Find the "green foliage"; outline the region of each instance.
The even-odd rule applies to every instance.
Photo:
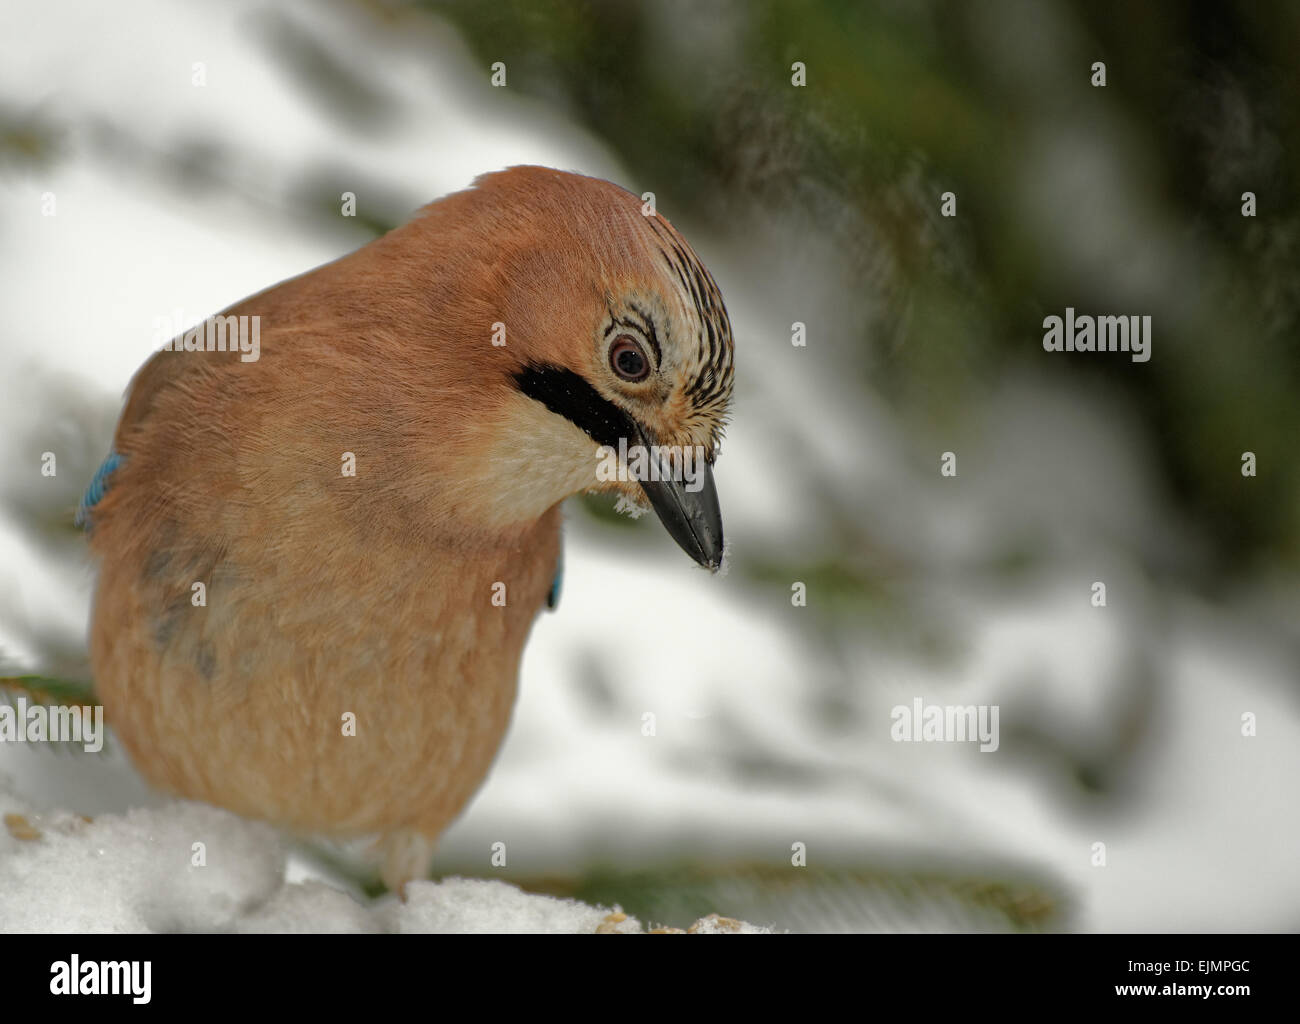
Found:
[[[683,928],[711,912],[792,931],[952,930],[985,931],[1057,931],[1069,924],[1069,903],[1055,887],[1017,872],[983,875],[937,870],[917,872],[882,865],[878,867],[792,868],[749,863],[693,863],[640,871],[597,866],[578,878],[544,878],[519,880],[524,889],[606,906],[617,905],[646,924]]]
[[[842,245],[847,266],[864,284],[862,303],[887,303],[838,354],[910,422],[959,422],[965,404],[1002,371],[1038,357],[1042,316],[1065,308],[1153,311],[1160,326],[1158,361],[1139,373],[1119,359],[1057,364],[1048,371],[1093,374],[1134,408],[1154,440],[1167,482],[1218,544],[1217,572],[1238,573],[1280,558],[1300,565],[1300,462],[1288,453],[1300,431],[1300,349],[1294,343],[1300,320],[1300,197],[1300,94],[1289,68],[1300,45],[1300,10],[1285,1],[1190,8],[1180,3],[1061,2],[1033,5],[1025,25],[993,5],[760,2],[686,7],[650,3],[430,2],[425,7],[455,22],[483,61],[505,60],[511,87],[565,106],[612,146],[664,207],[728,233],[747,230],[743,213],[762,206],[801,210],[809,231],[833,234],[845,222],[862,228]],[[1133,211],[1142,245],[1182,264],[1156,279],[1136,283],[1106,268],[1139,259],[1123,226],[1098,221],[1095,245],[1115,258],[1080,257],[1081,239],[1049,232],[1025,190],[1049,172],[1034,161],[1077,144],[1084,159],[1100,153],[1099,173],[1113,173],[1114,206]],[[1255,450],[1269,470],[1247,489],[1225,485],[1244,449]],[[935,213],[941,191],[958,194],[959,218],[941,223]],[[1096,58],[1110,62],[1107,88],[1091,88],[1088,69]],[[1096,187],[1085,183],[1063,204],[1087,213]],[[1260,219],[1240,217],[1240,192],[1260,196]],[[790,64],[797,59],[808,65],[807,88],[790,86]],[[882,250],[891,269],[878,280]],[[726,44],[692,46],[696,37]]]
[[[10,699],[21,695],[39,703],[91,706],[96,702],[92,685],[85,681],[61,679],[38,675],[23,675],[8,677],[0,677],[0,699]]]

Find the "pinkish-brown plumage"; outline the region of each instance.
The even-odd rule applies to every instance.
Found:
[[[226,313],[260,317],[260,359],[246,363],[236,353],[164,351],[154,355],[134,380],[113,446],[123,459],[91,513],[93,549],[102,561],[90,635],[95,679],[111,722],[145,777],[169,791],[306,833],[384,836],[390,885],[425,871],[433,841],[467,802],[486,774],[508,727],[521,651],[557,569],[562,498],[596,486],[593,435],[518,384],[521,368],[547,366],[547,382],[576,373],[605,404],[658,441],[715,448],[731,387],[731,337],[717,286],[664,219],[643,216],[638,199],[604,181],[527,166],[492,175],[427,207],[413,221],[347,256],[241,302]],[[658,351],[652,376],[633,385],[615,375],[607,359],[608,337],[628,334]],[[628,306],[656,337],[619,325]],[[191,602],[196,581],[206,586],[206,606]],[[637,483],[600,485],[640,497]],[[495,323],[505,325],[505,346],[491,344]],[[355,454],[356,476],[341,472],[348,452]],[[497,583],[505,583],[505,605],[492,602]]]

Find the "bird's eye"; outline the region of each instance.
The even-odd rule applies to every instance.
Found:
[[[650,373],[650,362],[640,345],[631,336],[621,335],[615,342],[609,352],[610,365],[616,375],[623,380],[631,382],[643,381]]]

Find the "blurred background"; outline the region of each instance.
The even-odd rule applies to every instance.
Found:
[[[442,842],[437,871],[506,879],[677,924],[713,910],[790,930],[1290,930],[1300,927],[1300,457],[1300,85],[1300,7],[1292,3],[954,2],[493,2],[55,0],[0,8],[0,675],[37,675],[89,692],[85,634],[93,573],[71,511],[107,447],[129,377],[154,349],[154,319],[182,310],[190,324],[257,290],[352,250],[483,171],[532,162],[598,175],[655,198],[718,278],[736,330],[737,397],[717,476],[731,548],[726,576],[698,573],[653,520],[618,517],[605,499],[570,502],[562,605],[533,628],[512,732],[487,785]],[[30,801],[92,815],[154,801],[113,745],[100,759],[0,745],[0,771]],[[1043,352],[1044,316],[1083,313],[1152,316],[1152,358]],[[891,709],[915,701],[1000,707],[1000,747],[891,741]],[[635,604],[664,639],[627,658],[625,608]],[[489,845],[507,842],[508,868],[490,867]],[[342,193],[355,193],[357,217],[341,217]],[[957,476],[940,475],[942,453],[956,454]],[[806,844],[808,867],[791,867],[794,843]],[[957,217],[940,216],[942,193],[954,193]],[[45,451],[57,453],[57,475],[40,475]],[[807,607],[791,604],[793,583],[807,584]]]

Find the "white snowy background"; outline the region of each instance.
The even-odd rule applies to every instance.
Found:
[[[952,655],[912,658],[865,627],[852,642],[816,631],[779,581],[765,594],[745,580],[701,573],[665,538],[619,531],[570,513],[562,606],[538,621],[526,653],[514,725],[491,777],[439,848],[437,871],[491,877],[490,844],[507,842],[511,880],[576,875],[593,863],[628,871],[687,861],[715,863],[723,897],[728,864],[762,864],[798,885],[790,844],[806,843],[810,866],[920,877],[1028,879],[1054,902],[1046,926],[1084,930],[1291,929],[1300,924],[1296,780],[1300,775],[1300,720],[1291,655],[1298,606],[1279,580],[1210,604],[1133,572],[1130,549],[1196,550],[1125,411],[1093,389],[1060,390],[1030,376],[1006,379],[962,439],[960,488],[937,475],[938,454],[956,441],[905,434],[826,363],[789,345],[789,309],[810,293],[827,292],[820,330],[835,330],[831,253],[804,239],[797,264],[778,280],[754,275],[752,250],[778,237],[701,237],[662,191],[657,200],[713,270],[727,299],[737,339],[738,399],[717,477],[731,547],[797,549],[818,514],[800,495],[823,493],[892,543]],[[653,187],[554,109],[489,85],[452,30],[428,19],[396,19],[387,31],[342,5],[60,0],[0,7],[0,96],[63,123],[65,156],[43,172],[0,175],[0,485],[9,496],[0,529],[0,653],[9,672],[32,663],[45,645],[82,650],[93,574],[22,525],[15,510],[40,499],[39,452],[49,449],[84,475],[49,485],[74,496],[106,449],[122,392],[152,347],[153,318],[179,308],[195,319],[357,246],[366,235],[314,235],[284,212],[308,165],[355,169],[363,207],[367,179],[400,183],[397,214],[502,166],[536,162],[609,178],[637,192]],[[347,878],[249,822],[150,794],[111,742],[99,758],[0,743],[0,809],[30,826],[29,839],[0,830],[0,930],[595,930],[611,911],[469,880],[416,885],[409,902],[367,901]],[[384,30],[385,63],[369,70],[396,102],[386,130],[354,135],[341,155],[336,124],[256,40],[258,18],[288,6],[347,54],[347,38]],[[936,890],[881,887],[860,901],[812,892],[812,910],[738,887],[712,910],[774,928],[909,929],[1004,926]],[[1159,701],[1158,723],[1123,754],[1122,803],[1067,800],[1032,748],[1107,749],[1149,702]],[[935,703],[1000,705],[1001,749],[989,755],[963,744],[896,744],[889,738],[890,708],[919,696]],[[1047,558],[1014,590],[948,571],[1026,534],[1046,538]],[[183,138],[227,139],[219,188],[177,187],[155,169]],[[852,727],[830,728],[809,680],[846,675],[840,711]],[[624,607],[640,608],[660,639],[629,660]],[[130,125],[128,152],[102,144],[102,124]],[[1091,608],[1089,585],[1106,579],[1110,606]],[[189,866],[193,841],[206,843],[208,867]],[[1258,737],[1240,736],[1241,713],[1258,716]],[[190,86],[192,62],[206,63],[207,86]],[[644,711],[659,719],[655,738],[640,735]],[[777,769],[743,771],[749,751]],[[44,192],[57,196],[57,217],[41,216]],[[1107,844],[1106,867],[1091,864],[1095,842]]]

